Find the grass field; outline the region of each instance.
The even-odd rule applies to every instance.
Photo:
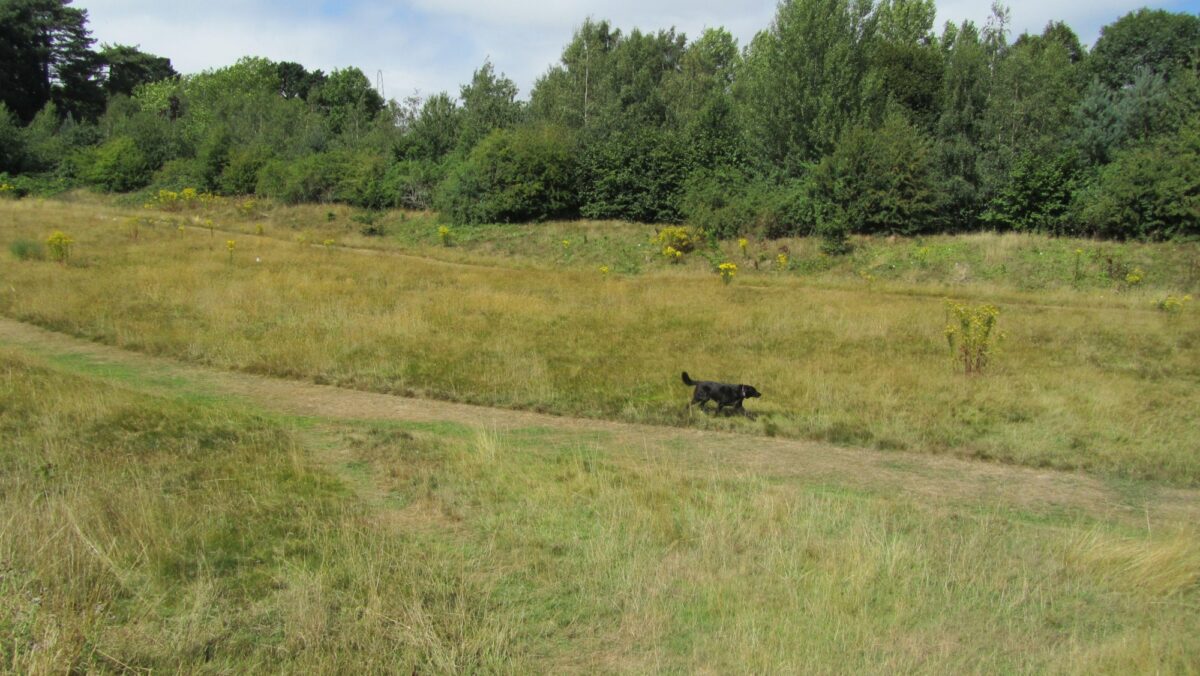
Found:
[[[0,272],[0,313],[111,344],[225,368],[307,379],[357,388],[565,414],[823,440],[850,445],[940,453],[1194,485],[1200,483],[1196,428],[1200,430],[1200,314],[1188,301],[1176,312],[1159,311],[1154,302],[1193,291],[1196,245],[1102,245],[1143,273],[1143,282],[1110,281],[1109,286],[1023,291],[1021,279],[922,282],[908,269],[891,282],[796,271],[746,273],[727,286],[698,260],[676,266],[647,259],[642,274],[603,275],[589,265],[534,264],[538,256],[526,252],[506,266],[456,250],[449,260],[327,245],[329,219],[316,216],[311,232],[296,225],[307,244],[274,231],[303,216],[287,210],[230,224],[277,237],[209,232],[203,227],[177,227],[203,218],[166,215],[132,233],[131,224],[143,215],[89,202],[69,203],[4,202],[4,242],[44,239],[52,229],[68,230],[76,240],[70,264],[11,260]],[[986,374],[966,378],[950,360],[944,335],[946,297],[999,304],[1001,340]],[[687,414],[687,391],[678,379],[683,369],[700,378],[749,382],[765,393],[754,421]],[[1014,266],[1043,240],[977,235],[961,245],[999,266]],[[371,238],[378,249],[402,247],[396,239]],[[949,271],[959,264],[939,253]]]
[[[169,379],[80,359],[49,358],[0,348],[0,503],[6,516],[0,526],[0,669],[13,672],[158,670],[220,672],[279,671],[505,672],[568,671],[772,672],[1027,671],[1070,673],[1189,672],[1199,663],[1200,537],[1193,522],[1113,518],[1104,504],[1069,511],[1032,509],[962,495],[916,499],[894,489],[858,490],[836,480],[815,483],[780,472],[739,473],[684,449],[623,442],[612,435],[533,428],[500,430],[451,424],[364,422],[279,416],[242,401],[212,397],[183,377]]]
[[[854,259],[823,260],[810,241],[747,244],[771,252],[788,245],[788,267],[746,264],[726,286],[698,253],[677,266],[658,259],[645,226],[572,223],[456,232],[455,247],[441,247],[430,216],[388,214],[384,236],[365,237],[344,210],[213,204],[197,212],[159,213],[78,196],[64,202],[0,201],[0,314],[128,351],[28,331],[20,340],[0,330],[0,672],[535,672],[823,673],[872,672],[1197,673],[1200,667],[1200,557],[1199,500],[1200,317],[1189,301],[1168,312],[1155,301],[1197,292],[1195,245],[1097,244],[989,234],[924,241],[860,241]],[[944,297],[999,304],[1002,341],[984,373],[968,378],[949,360]],[[319,394],[288,385],[219,387],[240,372],[574,416],[580,420],[491,410],[489,422],[446,405],[419,419],[424,406],[325,388],[340,414],[311,408]],[[754,420],[686,414],[683,369],[695,376],[749,381],[765,392]],[[75,239],[66,265],[47,260],[46,237],[58,229]],[[595,267],[624,251],[638,264],[603,275]],[[1077,276],[1074,249],[1104,251]],[[592,421],[588,418],[668,425],[662,429]],[[745,261],[734,243],[721,256]]]

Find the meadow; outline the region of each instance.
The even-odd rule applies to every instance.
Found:
[[[855,487],[853,466],[817,482],[782,463],[750,472],[694,448],[659,439],[538,427],[493,428],[446,423],[341,420],[280,414],[244,400],[216,395],[187,376],[43,348],[0,347],[0,622],[0,670],[15,673],[78,671],[512,673],[547,672],[931,672],[1186,673],[1197,668],[1200,547],[1193,504],[1174,516],[1159,509],[1152,487],[1142,486],[1137,501],[1146,511],[1115,512],[1103,501],[1063,508],[1027,506],[976,495]],[[939,479],[913,475],[924,486]]]
[[[1200,315],[1185,297],[1197,287],[1196,244],[1113,244],[1006,235],[976,235],[919,242],[861,241],[854,258],[823,262],[812,241],[771,242],[772,265],[748,264],[767,243],[695,251],[677,265],[661,260],[649,226],[613,227],[586,223],[519,226],[517,232],[547,231],[512,244],[511,258],[486,232],[455,232],[454,247],[439,244],[437,224],[423,214],[391,214],[381,236],[361,235],[362,224],[331,210],[250,208],[226,202],[181,212],[127,209],[86,199],[77,202],[4,202],[4,243],[41,240],[61,229],[76,239],[68,263],[11,259],[0,272],[0,314],[128,349],[234,370],[311,380],[354,388],[569,415],[819,440],[846,445],[957,455],[1032,466],[1089,470],[1118,479],[1149,478],[1187,486],[1200,484],[1195,430],[1200,428]],[[999,306],[995,349],[985,373],[966,377],[946,346],[947,298]],[[682,370],[695,377],[755,384],[766,396],[752,403],[757,418],[718,418],[687,412]],[[638,272],[621,273],[616,260],[604,274],[596,263],[642,245]],[[707,259],[743,261],[732,283],[724,285]],[[788,247],[788,265],[778,265],[778,247]]]
[[[187,212],[146,210],[79,195],[60,201],[0,201],[0,315],[60,333],[0,336],[0,670],[17,673],[77,671],[512,673],[547,672],[899,672],[1195,673],[1200,662],[1200,532],[1196,444],[1200,322],[1189,300],[1168,311],[1158,301],[1195,292],[1194,245],[1115,244],[990,235],[915,241],[858,241],[854,259],[823,260],[812,241],[725,243],[719,257],[740,262],[786,245],[792,266],[744,264],[726,285],[699,251],[675,265],[660,258],[648,226],[558,223],[519,227],[511,237],[499,225],[459,231],[448,248],[429,215],[390,213],[382,234],[364,235],[346,211],[212,203]],[[405,417],[422,402],[313,413],[260,389],[235,395],[213,384],[246,373],[314,383],[560,415],[531,422],[510,410],[490,419]],[[946,348],[944,297],[998,304],[1001,339],[985,371],[967,377]],[[751,381],[765,392],[752,419],[687,414],[683,369],[695,376]],[[637,270],[600,272],[601,261],[639,249]],[[1145,275],[1137,283],[1108,275],[1109,254]],[[71,238],[66,262],[55,262],[48,237],[59,230]],[[1071,258],[1083,247],[1104,252],[1077,275]],[[888,274],[860,275],[866,259]],[[994,273],[961,277],[962,265]]]

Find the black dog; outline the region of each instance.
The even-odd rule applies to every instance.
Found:
[[[689,405],[698,404],[702,410],[709,400],[717,402],[717,413],[720,413],[727,405],[744,414],[743,403],[744,398],[761,397],[760,393],[752,386],[743,384],[729,384],[710,381],[694,381],[690,379],[687,373],[683,371],[682,378],[684,385],[695,386],[692,399]]]

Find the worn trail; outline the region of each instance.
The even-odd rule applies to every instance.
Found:
[[[1136,490],[1121,490],[1120,485],[1088,474],[1027,468],[937,455],[840,447],[821,443],[761,437],[750,435],[557,416],[360,391],[300,381],[209,368],[105,346],[0,316],[0,345],[31,352],[146,392],[219,396],[243,400],[249,405],[278,413],[340,420],[383,420],[417,422],[445,422],[501,430],[540,428],[571,434],[596,435],[604,445],[637,449],[671,465],[672,469],[711,477],[714,470],[773,478],[787,477],[956,504],[1041,511],[1071,511],[1089,518],[1116,519],[1147,527],[1157,523],[1194,523],[1200,516],[1200,490],[1137,483]]]

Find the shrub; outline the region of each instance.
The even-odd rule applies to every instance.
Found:
[[[20,171],[24,162],[25,154],[25,142],[21,127],[15,115],[12,114],[4,103],[0,101],[0,171]]]
[[[406,160],[390,166],[382,179],[382,189],[387,196],[389,205],[408,209],[425,210],[432,207],[438,184],[446,178],[448,168],[443,164],[428,160]]]
[[[948,299],[945,301],[947,321],[944,331],[952,359],[962,364],[967,375],[980,373],[986,366],[998,334],[993,333],[1000,310],[995,305],[985,304],[974,306],[957,303]]]
[[[855,125],[843,133],[831,155],[824,158],[812,173],[812,195],[821,203],[814,207],[823,219],[833,221],[821,235],[831,242],[838,242],[848,232],[910,235],[935,228],[943,197],[935,177],[930,142],[922,132],[909,123],[902,112],[891,111],[877,130]]]
[[[685,182],[690,170],[690,154],[685,140],[664,130],[638,129],[610,134],[587,142],[581,152],[582,215],[589,218],[618,219],[649,223],[678,222],[682,220],[681,208]]]
[[[228,161],[217,178],[215,187],[219,194],[228,196],[253,194],[257,185],[259,172],[269,159],[269,152],[260,148],[246,148],[230,150]]]
[[[295,160],[276,159],[267,162],[259,173],[256,188],[257,193],[285,203],[326,202],[333,200],[337,189],[339,177],[337,163],[328,154],[314,154]]]
[[[168,190],[177,192],[187,187],[203,185],[205,181],[203,168],[196,159],[175,159],[167,162],[154,174],[151,185],[161,190]]]
[[[667,226],[659,229],[651,241],[665,249],[670,248],[683,253],[688,253],[694,250],[697,243],[698,235],[691,228],[684,226]]]
[[[1096,181],[1086,189],[1077,193],[1073,207],[1083,232],[1088,235],[1117,238],[1160,239],[1200,235],[1200,123],[1194,122],[1178,134],[1165,137],[1153,145],[1120,152],[1112,163],[1102,169]]]
[[[10,252],[19,260],[43,260],[45,257],[45,251],[41,243],[33,240],[23,239],[17,239],[10,243],[9,248]]]
[[[1191,295],[1185,295],[1181,297],[1169,295],[1154,302],[1154,304],[1157,309],[1170,315],[1176,315],[1180,313],[1185,305],[1192,300]]]
[[[718,272],[723,282],[727,285],[731,283],[737,271],[737,264],[730,262],[725,262],[718,265]]]
[[[128,192],[146,186],[151,179],[151,170],[148,162],[133,140],[127,137],[116,137],[97,148],[88,152],[84,164],[82,175],[86,181],[109,192]]]
[[[336,168],[338,179],[333,197],[337,201],[370,210],[379,210],[394,205],[394,200],[386,189],[384,178],[390,162],[382,155],[370,152],[360,153],[330,153],[327,160]]]
[[[73,245],[74,240],[61,231],[56,231],[47,238],[46,244],[50,254],[50,258],[55,261],[64,264],[69,260],[71,246]]]
[[[738,169],[720,169],[695,171],[688,180],[681,207],[687,224],[726,240],[746,233],[768,238],[809,235],[813,232],[816,222],[806,180],[792,180],[774,181],[748,178]]]
[[[572,215],[577,212],[576,164],[570,138],[565,129],[552,126],[537,126],[495,131],[478,144],[465,162],[453,170],[438,189],[437,205],[456,222],[471,223],[532,221]]]
[[[980,217],[981,222],[989,228],[997,230],[1036,231],[1059,233],[1066,229],[1068,213],[1078,174],[1076,158],[1069,154],[1047,157],[1027,152],[1013,164],[998,191]]]
[[[351,215],[351,220],[360,224],[359,232],[365,236],[382,236],[386,234],[384,226],[381,221],[384,215],[382,211],[363,211]]]

